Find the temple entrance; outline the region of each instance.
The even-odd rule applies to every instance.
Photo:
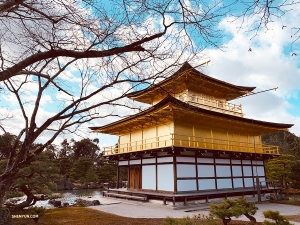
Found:
[[[141,166],[131,166],[130,169],[130,179],[129,188],[132,189],[141,189]]]

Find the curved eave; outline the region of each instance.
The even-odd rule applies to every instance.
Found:
[[[115,132],[109,132],[125,123],[127,124],[135,120],[143,117],[152,115],[157,112],[166,108],[175,107],[181,110],[188,112],[194,113],[194,112],[203,114],[216,117],[222,119],[226,119],[238,122],[242,122],[253,125],[260,126],[268,127],[276,130],[280,130],[287,129],[293,126],[293,124],[286,124],[270,122],[263,121],[246,118],[231,115],[213,111],[208,110],[193,106],[179,100],[171,96],[168,96],[160,102],[154,106],[148,109],[137,114],[133,115],[121,120],[99,127],[89,127],[93,132],[108,133],[113,134]]]
[[[148,88],[138,91],[132,92],[126,95],[129,99],[130,98],[134,100],[137,100],[146,94],[154,91],[158,88],[162,87],[170,83],[175,79],[180,77],[180,76],[184,75],[184,72],[187,71],[191,74],[197,78],[201,77],[201,79],[205,80],[212,83],[234,89],[238,92],[240,92],[239,94],[235,94],[235,95],[236,96],[226,100],[231,100],[241,96],[248,92],[249,92],[253,91],[256,87],[254,87],[240,86],[228,83],[206,75],[193,68],[190,64],[186,62],[179,70],[169,77],[158,83],[148,87]],[[144,102],[147,103],[149,102]]]

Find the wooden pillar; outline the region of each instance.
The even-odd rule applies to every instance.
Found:
[[[213,142],[214,144],[213,135],[213,131],[211,127],[211,132],[210,136],[211,140],[211,149],[214,149],[214,145]]]
[[[173,169],[174,185],[174,193],[177,193],[177,167],[175,150],[173,148]]]
[[[130,187],[130,168],[129,161],[130,161],[128,158],[128,176],[127,189],[131,188]]]
[[[166,197],[163,197],[163,204],[166,205]]]
[[[155,165],[156,179],[155,177],[156,185],[156,192],[158,189],[158,167],[157,158],[157,154],[155,154]]]
[[[117,181],[116,188],[119,189],[119,172],[120,174],[119,164],[117,167]],[[119,162],[118,161],[118,163],[119,163]]]
[[[259,178],[260,177],[256,176],[256,182],[257,192],[258,202],[261,202],[261,194],[260,185]]]

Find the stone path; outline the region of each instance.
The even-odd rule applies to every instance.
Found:
[[[187,216],[192,217],[199,214],[204,215],[209,215],[209,203],[202,203],[188,207],[180,207],[174,208],[172,204],[163,205],[161,201],[150,201],[145,203],[141,202],[106,197],[101,199],[101,206],[89,206],[91,208],[125,217],[136,218],[164,218],[168,217],[178,218],[182,218]],[[265,202],[257,203],[258,210],[255,215],[258,222],[264,221],[263,211],[270,210],[275,210],[279,211],[281,215],[300,215],[300,207],[273,203]],[[245,221],[250,221],[244,216],[242,216],[237,219]],[[294,222],[290,222],[295,225],[300,225],[300,223]],[[214,202],[218,202],[215,199]]]

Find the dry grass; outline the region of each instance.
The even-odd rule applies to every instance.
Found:
[[[162,225],[164,220],[165,219],[157,219],[131,218],[123,217],[108,213],[93,209],[82,207],[69,207],[67,208],[62,208],[46,210],[44,215],[38,221],[37,225]],[[33,219],[13,219],[13,225],[35,225]],[[241,221],[234,221],[234,220],[230,222],[230,225],[244,225],[249,224],[249,222]],[[220,220],[219,223],[221,225],[222,223]],[[260,222],[256,224],[261,224]]]
[[[284,200],[274,201],[275,203],[284,204],[298,206],[300,206],[300,200],[298,199],[295,200],[291,199],[289,200]]]
[[[300,215],[287,215],[283,216],[286,217],[291,223],[294,222],[300,222]]]
[[[39,219],[37,224],[42,225],[99,225],[118,225],[122,224],[127,225],[158,225],[162,224],[163,219],[141,219],[129,218],[118,216],[113,214],[107,213],[101,211],[83,207],[69,207],[67,208],[62,208],[46,210],[44,215]],[[13,225],[35,225],[33,219],[13,219]]]

